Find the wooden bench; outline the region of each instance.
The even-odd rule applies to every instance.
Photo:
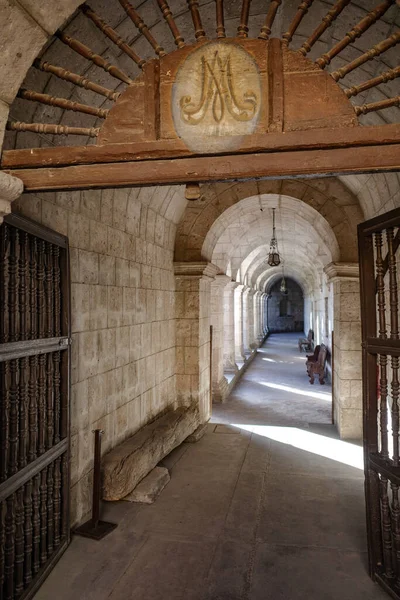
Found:
[[[313,347],[313,343],[314,333],[312,329],[310,329],[308,333],[307,338],[299,338],[298,343],[299,351],[302,352],[303,348],[307,351],[312,351]]]
[[[310,378],[310,384],[314,384],[315,379],[315,375],[318,375],[320,384],[323,385],[325,382],[325,370],[327,355],[327,347],[323,344],[321,344],[317,359],[314,363],[310,361],[308,369],[308,374]]]
[[[307,355],[306,358],[306,365],[307,375],[311,374],[310,373],[310,365],[314,363],[318,360],[318,357],[321,346],[317,345],[314,350],[314,353],[311,355]]]

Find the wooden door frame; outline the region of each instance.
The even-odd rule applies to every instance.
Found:
[[[25,191],[46,191],[80,189],[94,189],[137,186],[195,183],[227,180],[299,178],[400,171],[400,124],[375,127],[357,127],[345,129],[319,129],[294,132],[261,134],[244,139],[240,150],[230,154],[218,153],[206,155],[196,155],[190,152],[180,140],[139,142],[99,146],[50,148],[4,151],[2,158],[2,168],[6,173],[20,178],[24,182]]]
[[[396,466],[392,459],[383,457],[379,446],[379,438],[378,411],[379,398],[378,381],[379,355],[400,357],[400,340],[391,336],[391,321],[386,323],[387,338],[378,334],[376,289],[378,285],[378,277],[375,272],[376,264],[373,234],[400,226],[400,210],[399,208],[360,224],[358,228],[359,244],[362,344],[363,401],[365,494],[366,498],[368,547],[370,576],[379,582],[393,598],[400,598],[398,588],[394,589],[394,583],[386,576],[385,569],[386,560],[385,555],[385,517],[381,511],[381,498],[380,494],[381,478],[385,478],[390,482],[400,485],[400,466]],[[389,267],[388,254],[382,264],[383,278]],[[400,237],[398,233],[395,238],[394,254],[398,251]],[[388,536],[392,536],[392,526],[390,524]],[[387,378],[386,370],[382,380]],[[388,390],[386,397],[393,393]],[[398,312],[399,304],[394,308]]]

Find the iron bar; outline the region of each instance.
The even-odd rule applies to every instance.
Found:
[[[384,558],[385,574],[388,578],[392,578],[394,574],[393,567],[392,538],[390,509],[387,486],[388,488],[388,479],[381,474],[380,483],[380,498],[382,518],[382,527],[383,549]]]
[[[86,522],[75,530],[76,534],[98,540],[102,539],[117,527],[118,525],[100,520],[101,483],[101,437],[104,432],[100,428],[93,431],[95,435],[94,460],[93,481],[92,508],[92,518]]]

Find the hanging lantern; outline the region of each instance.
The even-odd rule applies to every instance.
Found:
[[[278,243],[276,238],[275,229],[275,208],[271,210],[273,210],[273,235],[270,244],[270,248],[268,258],[268,264],[271,266],[279,266],[281,261],[278,249]]]

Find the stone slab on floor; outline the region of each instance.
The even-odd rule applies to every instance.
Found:
[[[200,425],[191,435],[186,438],[185,443],[196,443],[202,439],[207,432],[208,427],[208,423],[203,423],[205,424]]]
[[[133,491],[124,498],[125,501],[147,504],[153,504],[159,496],[170,480],[170,476],[168,470],[162,467],[155,467],[137,486]]]
[[[134,435],[108,453],[103,460],[103,499],[109,501],[116,501],[125,498],[150,471],[168,454],[185,440],[199,425],[199,415],[197,407],[181,407],[176,410],[169,412],[152,423],[144,427]]]

